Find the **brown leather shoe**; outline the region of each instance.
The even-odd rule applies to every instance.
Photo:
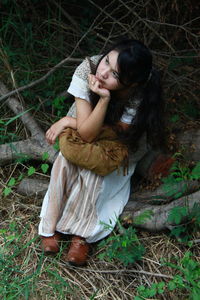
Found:
[[[74,236],[72,239],[71,243],[70,248],[67,255],[66,260],[69,264],[76,266],[82,266],[86,264],[88,256],[89,249],[89,245],[85,240],[85,239],[79,236]]]
[[[44,252],[45,255],[49,255],[58,253],[60,248],[59,247],[59,242],[61,239],[61,234],[57,232],[52,236],[50,237],[41,236],[42,241],[41,242],[41,247]]]

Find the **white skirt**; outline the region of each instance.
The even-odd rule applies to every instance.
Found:
[[[124,176],[122,168],[104,177],[98,175],[88,170],[80,168],[68,161],[60,153],[55,161],[52,169],[50,183],[42,205],[41,215],[40,213],[39,235],[46,236],[52,236],[57,231],[66,234],[78,235],[84,237],[88,243],[96,242],[109,234],[113,229],[119,216],[122,212],[124,207],[128,201],[130,193],[130,179],[134,172],[136,163],[129,164],[129,169],[128,174]]]

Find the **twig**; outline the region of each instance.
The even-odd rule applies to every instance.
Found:
[[[87,0],[96,7],[103,13],[105,14],[115,22],[115,24],[117,24],[125,30],[125,33],[124,34],[128,32],[129,30],[130,29],[126,26],[125,26],[115,18],[107,12],[104,10],[108,7],[107,6],[103,8],[105,9],[102,8],[93,1],[91,0]],[[133,36],[131,33],[129,34]]]
[[[142,18],[132,9],[121,0],[118,1],[124,5],[124,7],[125,7],[132,12],[133,15],[135,16],[142,22],[152,31],[170,48],[174,53],[175,51],[175,49],[167,42],[165,38],[164,38],[152,27],[147,23],[145,19]]]
[[[67,11],[63,9],[56,1],[52,0],[51,0],[55,6],[57,6],[62,13],[71,23],[77,30],[79,30],[79,26],[75,20],[66,12]]]
[[[32,82],[27,85],[25,85],[9,92],[7,94],[0,97],[0,102],[1,102],[11,96],[15,94],[20,92],[37,85],[45,80],[59,68],[63,65],[68,61],[75,62],[80,61],[80,59],[71,58],[71,56],[75,51],[75,50],[80,42],[79,40],[79,42],[70,55],[66,58],[60,62],[47,72],[45,75],[38,79]]]
[[[188,241],[195,244],[199,244],[200,243],[200,239],[196,239],[194,240]]]
[[[71,58],[71,57],[75,52],[78,47],[83,40],[88,34],[99,16],[99,14],[92,23],[89,28],[85,33],[80,39],[77,43],[70,55],[68,57],[64,59],[52,68],[43,76],[39,79],[36,80],[32,82],[27,85],[21,87],[12,91],[1,97],[0,98],[0,102],[17,93],[32,87],[44,81],[45,80],[53,73],[59,68],[63,65],[68,61],[71,61],[76,62],[81,60],[79,59]]]
[[[65,263],[64,265],[71,269],[76,270],[80,270],[88,272],[101,273],[108,274],[131,273],[135,273],[147,275],[156,277],[160,277],[164,278],[173,279],[173,276],[163,274],[159,273],[147,272],[148,271],[130,269],[126,269],[108,270],[96,270],[88,268],[79,267],[75,267],[68,265],[70,264]]]

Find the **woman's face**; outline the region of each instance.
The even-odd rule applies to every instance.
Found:
[[[118,68],[117,61],[119,53],[117,51],[113,50],[114,51],[109,52],[100,62],[96,71],[96,77],[99,81],[101,85],[101,87],[112,91],[113,90],[118,90],[122,88],[122,84],[119,82],[118,77]]]

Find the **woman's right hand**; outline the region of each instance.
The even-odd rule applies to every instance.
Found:
[[[110,92],[109,90],[102,87],[101,88],[101,84],[100,82],[96,77],[95,75],[89,74],[88,77],[89,87],[92,91],[100,96],[100,98],[101,98],[105,99],[110,100]]]

